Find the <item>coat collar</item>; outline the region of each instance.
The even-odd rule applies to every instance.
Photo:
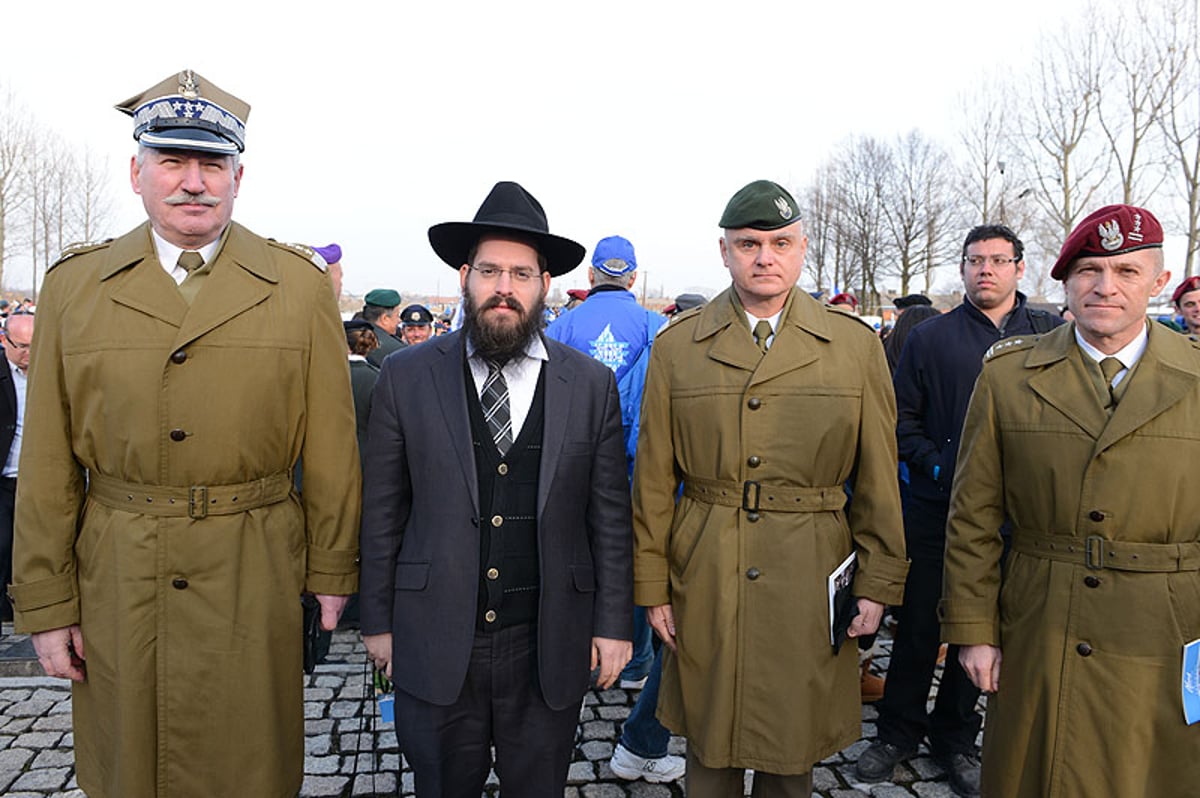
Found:
[[[266,242],[236,223],[232,223],[216,256],[213,268],[191,306],[184,301],[173,281],[158,261],[150,233],[150,224],[146,222],[109,246],[108,259],[101,272],[101,281],[117,280],[112,293],[115,302],[155,317],[179,329],[173,348],[182,347],[265,299],[279,281],[279,267]]]
[[[1096,454],[1135,431],[1179,401],[1196,387],[1200,374],[1196,370],[1194,349],[1188,339],[1156,323],[1150,323],[1147,349],[1131,375],[1129,386],[1111,417],[1104,410],[1097,395],[1082,352],[1076,343],[1073,323],[1064,325],[1041,337],[1026,357],[1024,367],[1041,370],[1029,379],[1030,387],[1047,402],[1077,424],[1096,441]],[[1081,403],[1080,398],[1085,394],[1090,400]]]
[[[810,364],[819,357],[818,340],[827,342],[834,338],[827,310],[804,292],[794,288],[790,292],[770,349],[762,356],[749,333],[743,308],[731,287],[718,295],[701,311],[693,337],[696,342],[712,339],[707,356],[724,364],[752,372],[751,386]]]

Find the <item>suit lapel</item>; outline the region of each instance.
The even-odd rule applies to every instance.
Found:
[[[188,311],[188,306],[179,293],[177,286],[158,261],[150,235],[150,228],[148,222],[113,242],[108,251],[108,260],[102,280],[112,279],[115,283],[110,296],[114,302],[163,321],[177,328],[181,326]]]
[[[437,346],[443,356],[434,360],[430,368],[436,396],[440,397],[440,406],[447,431],[468,488],[473,508],[478,516],[478,485],[466,392],[464,334],[460,332],[433,339],[425,345]]]
[[[205,279],[182,324],[173,348],[181,348],[269,297],[279,280],[274,258],[264,243],[234,223],[218,252],[211,273]]]
[[[17,411],[17,402],[14,381],[12,375],[12,368],[6,357],[1,365],[0,363],[0,393],[3,393],[5,405],[9,417],[15,420]]]
[[[543,436],[538,491],[538,517],[542,516],[550,491],[565,438],[572,402],[575,374],[562,357],[556,358],[551,352],[549,358],[542,366],[545,370],[544,391],[544,408]],[[551,348],[547,341],[547,352]]]
[[[1200,376],[1188,368],[1185,355],[1190,354],[1191,344],[1187,339],[1155,323],[1150,323],[1150,340],[1145,352],[1134,370],[1128,377],[1131,381],[1107,425],[1097,440],[1096,449],[1097,454],[1137,430],[1195,390]]]

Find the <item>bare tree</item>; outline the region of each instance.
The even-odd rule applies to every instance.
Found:
[[[1032,168],[1033,197],[1043,211],[1042,224],[1033,232],[1048,251],[1064,241],[1110,172],[1111,152],[1103,143],[1095,118],[1099,101],[1100,58],[1098,33],[1093,22],[1085,27],[1077,30],[1066,26],[1053,38],[1045,38],[1036,58],[1029,84],[1029,100],[1021,124],[1023,150]]]
[[[993,223],[1004,215],[996,210],[1004,205],[1000,199],[1004,186],[1005,156],[1011,160],[1013,151],[1012,132],[1018,121],[1017,106],[1007,83],[991,75],[980,81],[980,88],[965,93],[960,97],[959,104],[962,117],[958,138],[960,152],[959,187],[964,203],[974,210],[975,224]]]
[[[907,294],[914,279],[925,275],[926,291],[930,283],[929,272],[944,258],[946,242],[956,232],[950,228],[957,213],[951,190],[952,180],[945,151],[918,131],[913,129],[905,136],[898,138],[887,162],[888,169],[882,183],[881,207],[888,250],[892,257],[888,264],[883,264],[882,274],[900,277],[900,293]]]
[[[1162,183],[1166,176],[1162,168],[1163,150],[1153,148],[1152,136],[1159,124],[1159,116],[1166,98],[1163,93],[1153,91],[1152,87],[1161,83],[1171,63],[1158,57],[1155,32],[1141,23],[1147,20],[1148,8],[1138,7],[1139,20],[1131,17],[1128,7],[1118,6],[1101,12],[1093,6],[1087,11],[1101,26],[1099,33],[1101,50],[1107,55],[1101,61],[1103,71],[1097,85],[1096,120],[1106,139],[1121,185],[1123,204],[1145,203]]]
[[[841,223],[841,234],[844,238],[846,259],[854,264],[858,283],[858,293],[864,312],[871,313],[878,309],[880,293],[877,281],[887,238],[884,226],[883,202],[885,181],[892,168],[892,155],[886,146],[874,138],[862,137],[847,141],[837,159],[840,189],[838,193]]]
[[[106,161],[97,158],[90,148],[85,148],[81,156],[73,159],[72,189],[68,198],[66,214],[71,241],[95,241],[108,229],[112,212],[112,203],[106,171]]]
[[[4,89],[0,95],[0,284],[14,252],[12,232],[17,215],[28,198],[27,185],[25,180],[27,161],[32,143],[30,118],[10,89]]]
[[[1143,26],[1156,46],[1155,56],[1164,66],[1151,88],[1160,109],[1157,119],[1161,130],[1163,145],[1172,168],[1180,181],[1175,185],[1185,204],[1183,226],[1187,239],[1183,274],[1190,277],[1196,270],[1195,258],[1200,248],[1200,56],[1196,4],[1187,0],[1171,0],[1159,10],[1162,16],[1156,19],[1144,18]]]

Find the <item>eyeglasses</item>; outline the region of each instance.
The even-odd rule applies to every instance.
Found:
[[[13,341],[5,331],[4,336],[5,341],[12,347],[18,351],[22,351],[29,350],[32,344],[28,343],[18,343]]]
[[[510,269],[503,269],[491,266],[468,266],[479,275],[480,279],[486,282],[498,281],[503,274],[508,274],[513,282],[520,284],[525,284],[539,277],[540,272],[534,269],[522,267]]]
[[[995,267],[1002,267],[1010,263],[1014,263],[1018,262],[1022,259],[1018,257],[1009,257],[995,255],[991,256],[967,256],[963,258],[964,262],[974,267],[982,266],[985,262]]]

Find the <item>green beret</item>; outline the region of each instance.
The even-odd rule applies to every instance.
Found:
[[[799,221],[798,209],[794,199],[788,191],[776,183],[766,180],[759,180],[751,183],[741,189],[730,199],[718,225],[725,229],[749,228],[759,230],[775,230]]]
[[[364,304],[391,309],[399,306],[401,302],[401,296],[396,290],[390,289],[374,289],[366,294],[364,298]]]

